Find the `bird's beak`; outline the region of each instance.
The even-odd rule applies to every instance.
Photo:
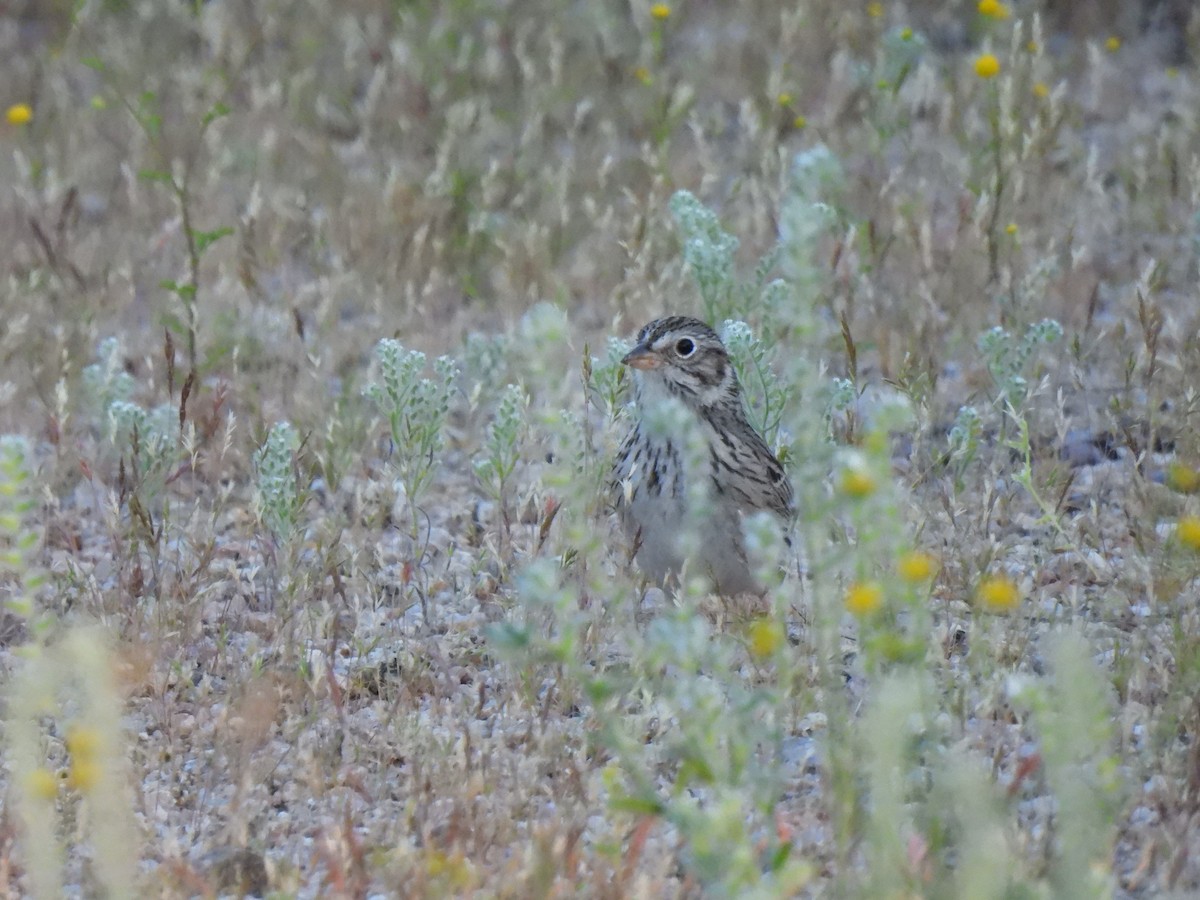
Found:
[[[655,369],[663,365],[664,361],[661,355],[644,344],[639,344],[623,357],[622,363],[636,369],[643,370],[650,370]]]

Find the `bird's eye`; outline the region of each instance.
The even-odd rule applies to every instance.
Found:
[[[695,344],[690,338],[682,338],[676,344],[675,349],[678,355],[685,358],[691,356],[695,349]]]

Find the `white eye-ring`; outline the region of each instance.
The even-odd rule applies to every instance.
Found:
[[[682,358],[686,358],[692,355],[695,350],[695,343],[689,338],[682,338],[675,344],[675,352]]]

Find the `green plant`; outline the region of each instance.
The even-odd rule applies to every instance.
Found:
[[[708,322],[717,322],[733,314],[738,298],[735,293],[734,258],[739,245],[738,239],[723,229],[717,216],[688,191],[679,191],[671,198],[670,209],[681,237],[684,260],[689,266],[696,281],[704,308],[704,319]]]
[[[123,457],[129,464],[129,472],[135,483],[147,487],[147,497],[156,496],[162,489],[167,471],[178,459],[178,411],[170,405],[163,404],[148,410],[135,403],[122,400],[114,400],[107,408],[107,436],[115,445],[125,450]]]
[[[213,244],[235,231],[229,225],[204,230],[196,226],[196,199],[193,184],[199,167],[198,152],[205,144],[206,134],[215,123],[231,111],[223,100],[217,100],[206,110],[182,144],[190,150],[181,158],[176,158],[172,150],[175,142],[164,133],[164,120],[158,95],[152,91],[142,91],[134,98],[115,72],[100,59],[92,57],[84,61],[107,78],[111,90],[144,135],[157,158],[157,167],[143,169],[138,174],[144,181],[163,184],[169,192],[180,216],[187,270],[186,278],[180,280],[166,279],[159,285],[178,299],[184,311],[183,320],[167,315],[167,323],[185,336],[189,365],[194,372],[199,362],[197,337],[201,304],[202,261]]]
[[[46,578],[34,559],[38,535],[34,527],[34,483],[29,446],[20,436],[0,435],[0,567],[9,583],[6,611],[21,617],[28,638],[15,655],[15,665],[5,688],[7,697],[4,738],[12,779],[13,810],[22,828],[22,841],[32,894],[50,899],[65,894],[62,879],[65,856],[60,840],[58,794],[63,787],[79,793],[88,807],[79,835],[89,840],[95,854],[94,876],[109,896],[133,896],[138,844],[131,809],[121,719],[122,702],[115,681],[107,634],[89,625],[56,623],[50,615],[36,607],[36,597]],[[65,748],[68,766],[65,784],[50,770],[54,755]],[[58,729],[45,729],[46,720],[63,723]]]
[[[31,521],[36,505],[33,493],[31,452],[27,441],[19,435],[2,435],[0,439],[0,566],[14,581],[6,592],[6,608],[29,625],[35,625],[35,594],[45,581],[45,576],[34,563],[38,538]]]
[[[419,351],[406,350],[400,342],[393,339],[383,339],[376,345],[375,358],[380,381],[370,383],[363,392],[387,419],[392,443],[392,462],[398,473],[410,519],[411,534],[415,541],[420,531],[420,503],[440,464],[439,456],[444,440],[444,428],[458,373],[454,360],[441,356],[433,363],[433,378],[423,377],[427,356]]]
[[[485,492],[497,503],[501,528],[501,547],[506,548],[509,542],[512,522],[512,478],[520,457],[522,436],[524,431],[528,398],[521,385],[508,385],[502,393],[491,422],[486,431],[483,451],[474,461],[474,470]]]
[[[746,649],[739,635],[714,632],[688,608],[656,619],[646,631],[629,632],[626,663],[597,668],[582,656],[591,617],[580,605],[579,587],[562,579],[554,564],[543,559],[526,568],[518,582],[527,625],[498,627],[490,633],[495,648],[522,666],[546,666],[555,670],[567,696],[586,696],[598,739],[613,758],[617,770],[606,776],[610,808],[615,814],[651,815],[679,836],[682,862],[704,888],[719,894],[796,889],[812,875],[804,861],[791,858],[771,828],[771,813],[779,799],[781,773],[778,751],[785,709],[786,682],[766,668],[762,680],[747,683],[735,674],[747,661]],[[653,749],[638,737],[649,727],[656,731]]]
[[[751,422],[771,447],[777,446],[784,412],[790,400],[789,386],[774,375],[771,368],[774,355],[767,343],[756,337],[748,325],[740,320],[725,320],[721,330],[721,335],[743,388],[745,404]],[[766,287],[768,295],[784,290],[783,282],[777,281]],[[768,309],[773,305],[773,300],[767,299]]]
[[[137,495],[142,506],[153,506],[161,496],[169,471],[182,459],[184,430],[180,421],[179,409],[173,404],[161,404],[148,409],[133,400],[137,385],[132,376],[124,370],[125,347],[119,337],[112,337],[101,340],[96,349],[97,360],[82,369],[84,395],[90,406],[91,417],[105,442],[118,451],[123,488],[128,495]]]
[[[1108,855],[1115,830],[1114,816],[1122,795],[1119,767],[1113,753],[1112,700],[1109,682],[1097,671],[1088,643],[1074,628],[1055,635],[1048,645],[1049,677],[1037,682],[1026,681],[1019,685],[1014,700],[1030,712],[1031,722],[1036,732],[1045,776],[1057,803],[1054,825],[1056,844],[1049,867],[1049,879],[1059,896],[1084,898],[1112,893],[1112,884],[1101,863]]]
[[[1018,408],[1022,406],[1030,391],[1028,382],[1023,372],[1037,349],[1042,346],[1056,343],[1063,336],[1063,329],[1059,323],[1048,318],[1026,328],[1022,336],[1018,338],[1001,326],[996,326],[980,335],[977,345],[995,385],[995,403],[1002,408],[1007,405]]]
[[[86,398],[100,418],[106,417],[113,401],[130,401],[136,389],[136,383],[131,375],[124,370],[124,348],[120,337],[112,336],[101,340],[96,350],[97,361],[84,367],[81,374]]]
[[[949,460],[954,472],[956,490],[961,491],[964,487],[963,476],[978,454],[983,425],[981,416],[974,406],[963,406],[957,411],[955,419],[947,435]]]
[[[298,518],[303,502],[298,483],[295,465],[295,454],[299,444],[299,435],[288,422],[279,422],[273,426],[261,448],[255,453],[254,464],[257,477],[257,502],[261,519],[278,542],[285,542],[291,538],[298,526]]]

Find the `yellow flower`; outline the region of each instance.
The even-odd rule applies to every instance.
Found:
[[[98,94],[92,96],[90,103],[93,109],[99,111],[103,110],[107,108],[107,101],[102,95]]]
[[[1000,612],[1007,612],[1015,609],[1020,605],[1021,597],[1019,589],[1014,581],[1004,576],[993,575],[985,577],[980,583],[976,595],[980,604],[991,611]]]
[[[1018,225],[1015,223],[1009,223],[1005,228],[1006,234],[1010,236],[1015,236],[1018,232]]]
[[[849,612],[860,619],[870,616],[882,606],[883,600],[883,591],[879,583],[872,581],[866,582],[857,582],[851,585],[847,591],[844,600],[844,605]]]
[[[913,30],[909,27],[904,27],[900,33],[900,37],[902,41],[911,41],[914,34]]]
[[[100,743],[100,738],[95,729],[83,726],[77,726],[71,728],[67,733],[65,739],[66,748],[74,761],[95,760]]]
[[[861,499],[867,497],[875,491],[877,485],[871,473],[862,468],[854,467],[847,467],[841,472],[840,487],[842,492],[853,499]]]
[[[1111,52],[1115,52],[1121,47],[1121,39],[1116,36],[1109,36],[1105,42],[1105,49]]]
[[[1037,53],[1040,48],[1038,42],[1034,40],[1029,40],[1026,45],[1026,50],[1031,53]]]
[[[884,14],[884,8],[882,2],[870,2],[867,6],[866,10],[869,17],[874,18],[881,18]]]
[[[9,107],[6,112],[6,119],[9,125],[20,126],[29,123],[33,117],[33,112],[31,107],[25,103],[18,103]]]
[[[787,92],[781,92],[777,97],[777,101],[780,106],[787,107],[791,105],[793,101],[793,98],[791,94]]]
[[[436,849],[426,850],[426,870],[429,876],[439,880],[459,890],[469,887],[473,881],[471,865],[461,850],[455,850],[452,854]]]
[[[653,18],[659,21],[665,21],[671,14],[671,9],[669,5],[665,3],[654,3],[650,9],[650,13]]]
[[[1006,4],[997,0],[979,0],[977,7],[977,11],[983,16],[999,20],[1008,18],[1009,14],[1009,10]]]
[[[634,69],[633,74],[636,79],[645,85],[651,84],[653,79],[648,68],[644,66],[639,66]]]
[[[1034,96],[1040,99],[1044,99],[1049,95],[1050,91],[1049,87],[1044,82],[1037,82],[1032,87],[1032,92]]]
[[[994,54],[987,53],[978,57],[975,62],[974,66],[976,74],[981,78],[988,79],[995,77],[999,73],[1001,68],[999,60]]]
[[[936,563],[932,556],[920,551],[911,551],[902,555],[897,562],[897,572],[903,580],[912,583],[918,583],[926,581],[933,575]]]
[[[797,129],[802,129],[806,127],[807,123],[806,117],[802,115],[797,115],[793,120],[793,126]]]
[[[1169,487],[1181,493],[1195,493],[1200,486],[1200,472],[1183,463],[1173,462],[1168,468],[1166,482]]]
[[[1176,533],[1181,544],[1193,551],[1200,552],[1200,517],[1194,516],[1184,516],[1179,519]]]
[[[749,648],[751,655],[757,659],[761,659],[772,656],[782,644],[785,637],[783,629],[776,620],[765,617],[758,617],[751,623],[748,630]]]
[[[25,787],[27,792],[33,797],[42,800],[52,800],[56,797],[58,790],[58,780],[53,773],[43,767],[36,769],[27,776]]]
[[[82,793],[88,793],[95,787],[101,778],[102,770],[100,765],[94,761],[81,759],[73,762],[70,768],[67,782],[68,786]]]

